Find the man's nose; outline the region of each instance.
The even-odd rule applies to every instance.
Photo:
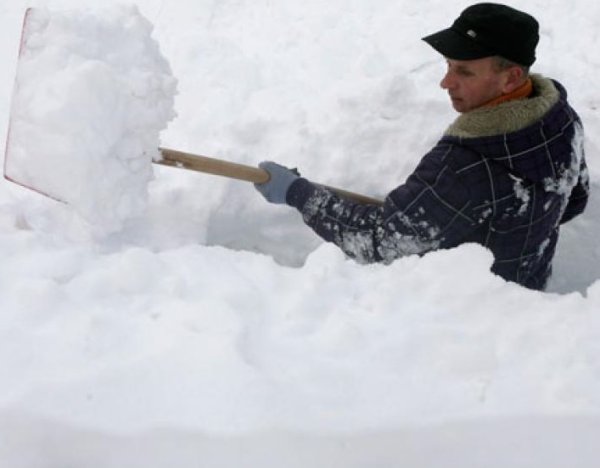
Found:
[[[450,73],[451,72],[447,72],[443,78],[440,83],[441,88],[447,90],[452,88],[455,86],[455,82],[452,77]]]

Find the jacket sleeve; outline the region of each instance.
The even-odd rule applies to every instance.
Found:
[[[344,199],[333,193],[302,178],[295,181],[287,193],[287,203],[297,208],[303,216],[304,222],[326,241],[334,243],[348,255],[362,263],[382,262],[387,263],[405,255],[420,254],[440,248],[455,246],[474,229],[475,224],[468,214],[470,202],[468,191],[451,168],[443,163],[438,154],[433,151],[424,157],[413,174],[401,185],[388,194],[382,206],[363,205]]]
[[[583,212],[587,204],[589,195],[589,174],[584,158],[581,163],[580,172],[577,184],[575,186],[572,191],[566,208],[560,222],[562,224],[567,222]]]

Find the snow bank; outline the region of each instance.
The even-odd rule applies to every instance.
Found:
[[[157,43],[151,38],[152,27],[134,7],[122,7],[98,9],[52,11],[37,8],[28,10],[14,92],[6,162],[6,173],[11,179],[67,203],[88,221],[110,231],[119,228],[124,220],[143,211],[147,200],[147,185],[152,176],[151,161],[158,156],[159,133],[174,115],[173,102],[175,83],[168,64],[159,51]]]
[[[98,258],[87,250],[48,251],[30,239],[28,256],[9,254],[19,246],[4,236],[2,278],[1,300],[4,329],[0,347],[5,358],[0,379],[13,384],[0,388],[0,402],[12,408],[87,427],[132,434],[150,427],[182,427],[223,434],[279,429],[334,433],[364,431],[466,418],[522,416],[528,414],[559,415],[585,415],[600,408],[600,362],[596,359],[600,282],[589,289],[587,299],[578,294],[558,296],[529,291],[489,274],[491,254],[475,244],[418,258],[408,257],[388,266],[362,266],[344,258],[337,249],[326,244],[310,255],[303,269],[277,266],[270,257],[213,247],[191,246],[154,254],[144,249],[131,248]],[[18,278],[8,282],[10,271],[20,271]]]
[[[595,39],[597,1],[577,0],[571,3],[528,0],[522,7],[540,17],[544,32],[536,70],[562,80],[586,124],[588,159],[595,190],[585,215],[562,228],[553,278],[552,293],[529,291],[490,274],[491,254],[476,244],[399,260],[390,265],[359,266],[310,233],[292,209],[266,204],[250,184],[159,166],[149,190],[148,210],[108,236],[82,239],[67,221],[68,207],[0,180],[0,458],[17,468],[57,466],[114,467],[281,466],[571,467],[596,467],[600,452],[595,442],[600,434],[600,248],[600,206],[597,151],[600,120],[592,87],[578,86],[580,77],[598,76],[600,64],[575,45]],[[300,2],[183,0],[171,2],[146,0],[139,3],[178,79],[177,118],[162,135],[165,146],[251,164],[270,158],[298,167],[306,177],[378,197],[403,179],[454,116],[444,92],[437,86],[445,63],[418,38],[446,25],[462,6],[442,0],[350,2],[342,0]],[[14,1],[0,20],[9,31],[22,16]],[[14,77],[9,68],[0,70],[1,88],[11,90]],[[82,0],[38,0],[37,4],[79,5]],[[97,111],[120,115],[109,98]],[[155,62],[149,72],[165,76],[163,65]],[[560,65],[569,48],[579,51],[568,56],[569,68]],[[122,138],[133,138],[133,127],[126,128]],[[7,104],[0,111],[7,121]]]

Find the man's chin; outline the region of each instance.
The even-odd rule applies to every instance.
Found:
[[[457,99],[451,99],[452,106],[457,112],[461,113],[465,112],[469,110],[465,104],[463,100]]]

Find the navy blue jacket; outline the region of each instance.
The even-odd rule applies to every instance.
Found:
[[[399,257],[474,242],[489,248],[494,256],[492,271],[506,279],[533,289],[543,289],[550,274],[560,225],[583,211],[587,201],[589,185],[583,150],[583,129],[580,119],[567,102],[566,90],[558,83],[534,74],[534,93],[528,99],[508,102],[494,107],[477,109],[460,115],[432,150],[424,156],[415,170],[404,183],[388,194],[382,206],[362,205],[341,198],[335,194],[302,178],[293,183],[287,193],[287,203],[300,211],[305,222],[322,238],[339,246],[345,253],[361,262],[390,262]]]

